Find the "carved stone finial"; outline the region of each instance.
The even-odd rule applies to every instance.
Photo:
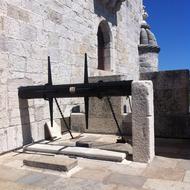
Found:
[[[146,20],[148,17],[149,16],[145,8],[147,7],[143,6],[143,11],[142,16],[144,21],[146,21]]]
[[[150,30],[150,26],[147,24],[146,19],[148,18],[148,14],[146,10],[144,9],[147,7],[143,6],[142,13],[142,18],[141,27],[144,28],[149,28]]]

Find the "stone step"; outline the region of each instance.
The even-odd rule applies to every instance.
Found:
[[[113,161],[120,162],[126,158],[126,154],[125,153],[121,153],[112,151],[102,150],[93,148],[75,147],[68,147],[64,149],[63,149],[60,151],[61,153],[66,155],[77,156],[89,158],[102,160]]]
[[[39,168],[54,170],[59,171],[68,171],[72,169],[77,166],[77,162],[78,163],[76,159],[72,159],[64,156],[55,156],[35,155],[23,160],[23,164],[27,166]]]
[[[132,146],[130,144],[126,143],[121,143],[107,144],[100,142],[100,143],[98,142],[96,143],[95,143],[91,146],[94,148],[96,148],[106,150],[112,151],[125,153],[126,155],[131,154],[132,156]]]
[[[58,154],[62,154],[67,155],[84,157],[88,158],[97,159],[103,160],[120,162],[126,158],[126,154],[124,153],[116,152],[112,151],[102,150],[94,148],[75,147],[68,147],[51,145],[43,144],[33,144],[33,145],[25,147],[25,149],[23,150],[38,152],[51,153]]]
[[[29,146],[27,146],[23,149],[26,151],[31,151],[38,152],[49,153],[58,154],[60,151],[61,150],[66,147],[59,145],[51,145],[47,144],[35,143],[37,144],[33,144]]]

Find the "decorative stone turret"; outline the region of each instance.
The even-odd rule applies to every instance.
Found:
[[[108,9],[113,12],[115,12],[119,11],[122,3],[123,2],[126,0],[101,0],[101,3]]]
[[[145,11],[145,7],[143,7],[143,15],[142,13],[143,20],[141,24],[140,40],[140,44],[138,48],[139,52],[140,69],[140,73],[151,72],[158,71],[158,55],[160,51],[160,47],[158,46],[157,41],[154,34],[151,32],[150,27],[147,23],[146,20],[148,16],[147,12]]]

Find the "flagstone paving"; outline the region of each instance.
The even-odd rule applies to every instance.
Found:
[[[182,156],[188,155],[187,146],[184,153],[181,145],[180,150],[182,155],[180,159],[180,154],[171,156],[170,151],[166,154],[166,149],[170,147],[165,147],[163,152],[159,151],[151,164],[136,163],[129,160],[125,160],[119,163],[117,162],[105,161],[82,158],[72,158],[78,160],[78,165],[69,171],[68,172],[54,171],[46,169],[39,169],[26,166],[23,165],[23,160],[30,157],[35,153],[23,152],[22,151],[12,152],[0,156],[0,189],[13,190],[53,190],[51,189],[60,190],[132,190],[190,190],[190,159]],[[55,156],[51,154],[42,154],[45,156]],[[176,146],[178,150],[180,146]]]

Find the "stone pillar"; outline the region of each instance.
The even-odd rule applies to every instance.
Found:
[[[155,155],[154,134],[154,115],[153,94],[153,85],[151,81],[134,81],[132,84],[132,132],[133,154],[133,160],[137,162],[143,162],[148,163],[152,161]]]

